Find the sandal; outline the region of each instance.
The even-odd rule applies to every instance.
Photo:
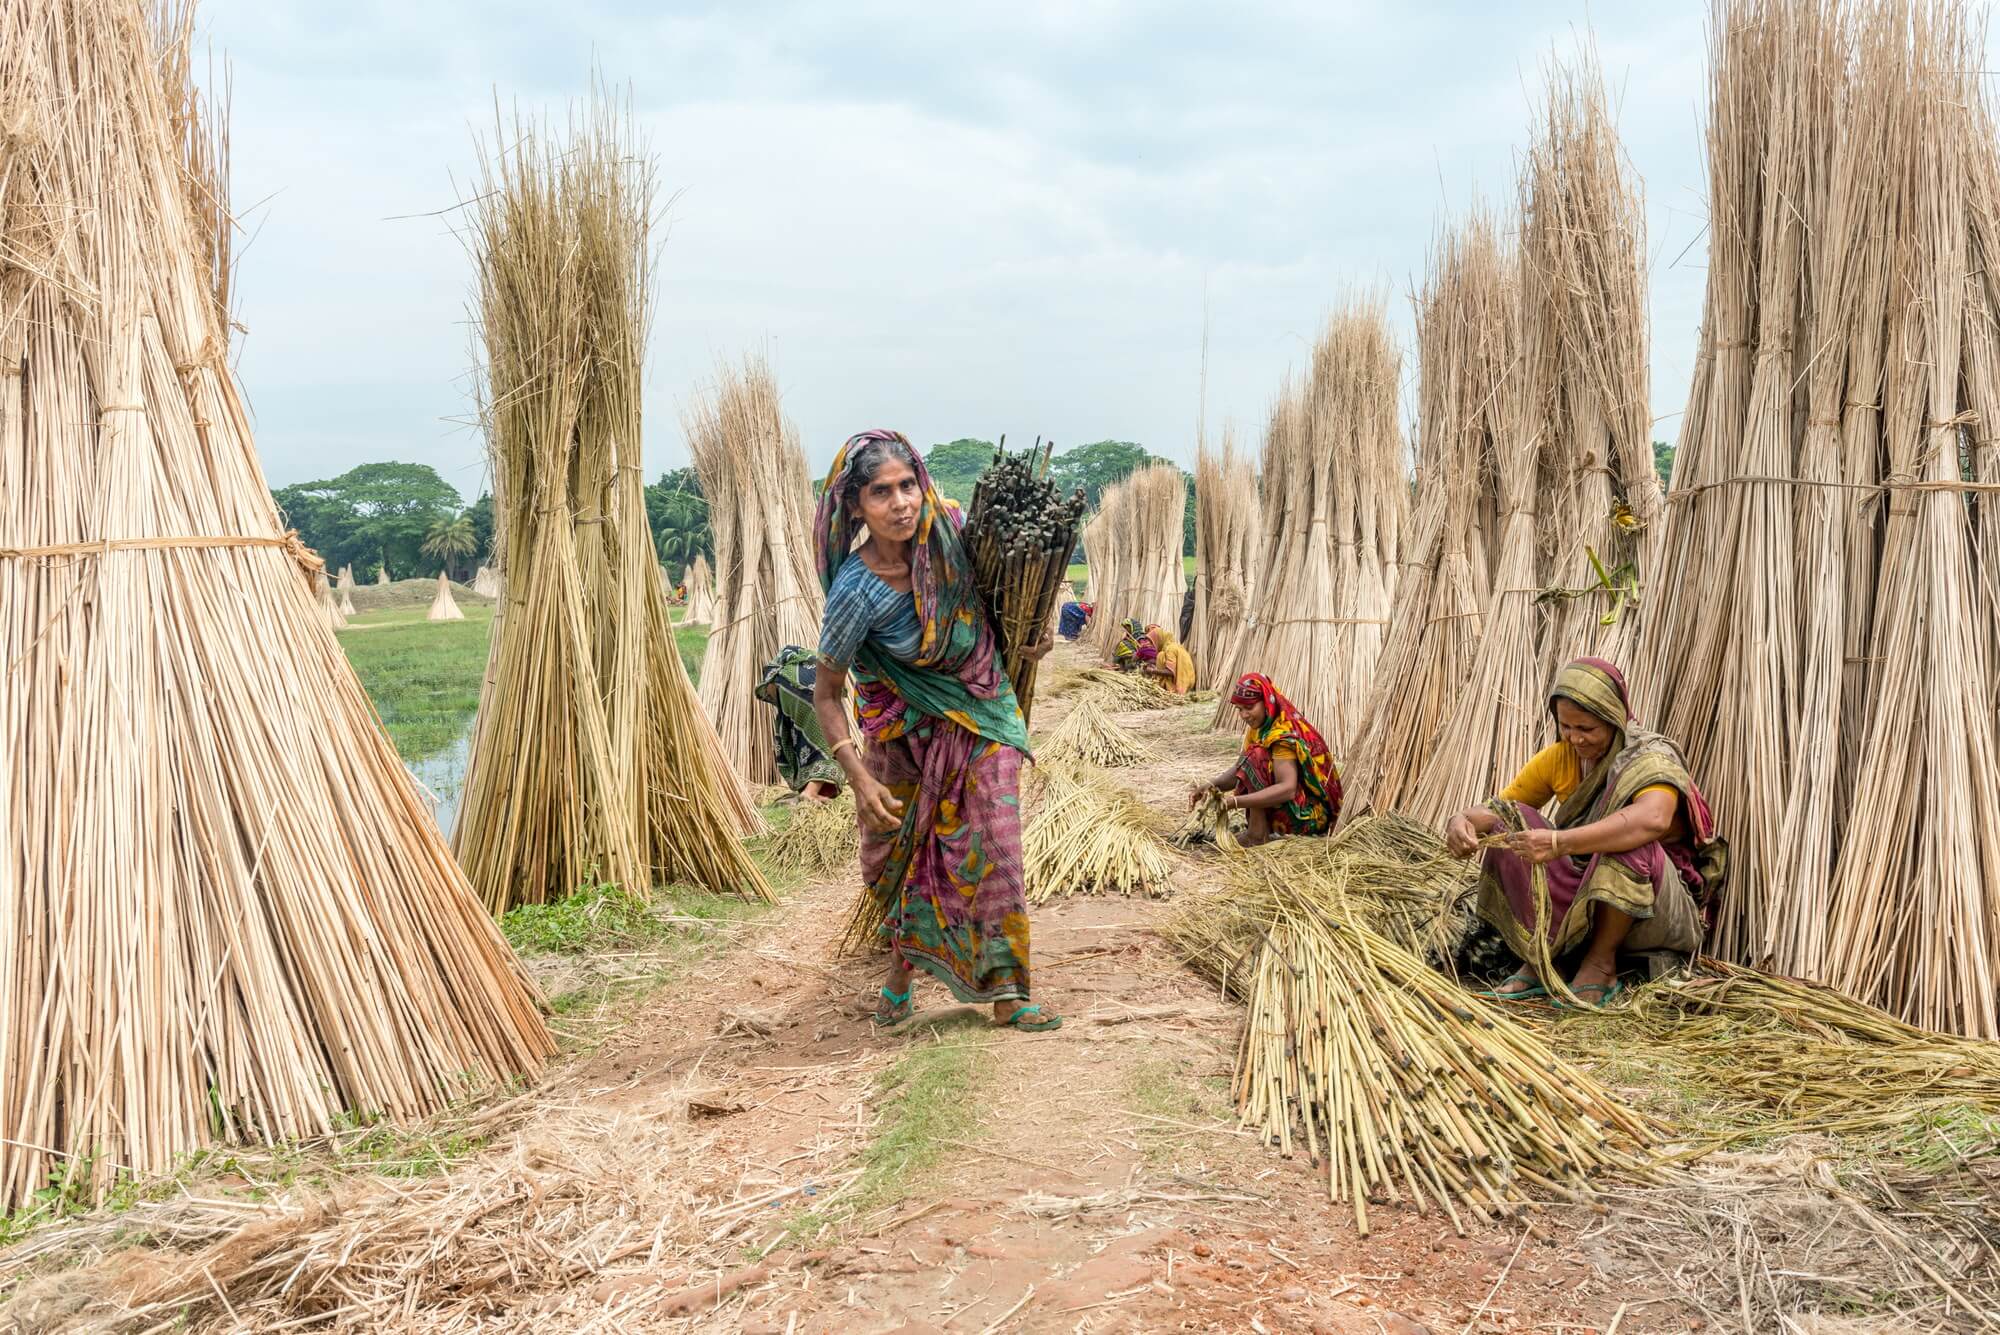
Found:
[[[1474,992],[1475,996],[1502,1001],[1516,1001],[1548,996],[1548,990],[1542,980],[1532,974],[1517,971],[1494,989]],[[1504,990],[1508,985],[1517,981],[1531,983],[1529,987],[1516,990]]]
[[[1062,1017],[1054,1016],[1042,1017],[1041,1006],[1032,1004],[1020,1006],[1000,1027],[1009,1027],[1028,1032],[1040,1032],[1054,1030],[1060,1028],[1063,1022]],[[1030,1016],[1039,1018],[1023,1019]]]
[[[888,1004],[886,1009],[878,1008],[872,1018],[877,1027],[886,1030],[896,1028],[914,1015],[916,1009],[912,1002],[913,986],[898,994],[885,987],[880,989],[880,997]]]
[[[1586,992],[1595,992],[1599,994],[1599,1000],[1593,1003],[1586,1000],[1581,1007],[1559,999],[1554,1004],[1558,1009],[1581,1010],[1601,1010],[1605,1008],[1625,990],[1622,980],[1615,979],[1609,984],[1596,984],[1572,985],[1570,990],[1581,998]]]

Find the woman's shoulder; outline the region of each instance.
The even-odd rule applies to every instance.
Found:
[[[829,602],[837,598],[871,602],[880,597],[879,590],[888,587],[858,554],[851,554],[837,569],[827,589],[827,598]]]

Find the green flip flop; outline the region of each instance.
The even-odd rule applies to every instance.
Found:
[[[1608,985],[1595,984],[1573,985],[1570,990],[1581,998],[1585,993],[1594,992],[1599,994],[1599,1000],[1594,1003],[1586,1001],[1580,1006],[1560,1000],[1555,1002],[1557,1009],[1580,1010],[1603,1010],[1625,990],[1622,980],[1615,979]]]
[[[1042,1032],[1060,1028],[1063,1022],[1060,1016],[1043,1017],[1040,1005],[1021,1005],[1000,1027],[1009,1027],[1028,1032]],[[1038,1018],[1023,1019],[1030,1016]]]
[[[1505,1002],[1532,999],[1549,995],[1548,990],[1541,980],[1528,973],[1517,972],[1501,982],[1500,988],[1484,991],[1475,991],[1473,995]],[[1508,984],[1517,981],[1531,982],[1534,986],[1512,991],[1501,991]]]
[[[884,987],[880,991],[881,998],[889,1003],[890,1009],[886,1013],[878,1009],[872,1017],[874,1024],[881,1029],[894,1029],[911,1018],[917,1009],[911,1004],[913,988],[908,988],[899,994]]]

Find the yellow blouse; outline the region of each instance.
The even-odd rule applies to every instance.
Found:
[[[1541,809],[1552,799],[1565,802],[1582,782],[1582,769],[1574,750],[1566,742],[1558,741],[1545,747],[1526,763],[1511,783],[1498,796]],[[1670,785],[1658,784],[1641,789],[1639,795],[1656,792],[1669,794],[1675,801],[1675,814],[1668,838],[1685,838],[1685,825],[1680,812],[1680,793]]]

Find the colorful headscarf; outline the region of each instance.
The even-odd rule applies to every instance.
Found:
[[[1120,628],[1126,633],[1114,643],[1112,649],[1112,657],[1114,664],[1127,665],[1134,663],[1138,656],[1140,642],[1144,632],[1144,626],[1135,618],[1127,618],[1120,622]]]
[[[900,432],[873,430],[850,437],[836,454],[819,499],[815,517],[818,571],[823,591],[830,588],[840,567],[851,558],[861,520],[849,511],[850,465],[866,444],[881,442],[897,444],[912,467],[924,499],[911,549],[912,592],[921,631],[916,661],[906,665],[865,645],[857,656],[856,686],[863,726],[871,738],[896,737],[924,716],[948,718],[985,738],[1028,750],[1027,734],[1014,693],[1002,667],[988,618],[974,582],[970,559],[920,456]]]
[[[1324,739],[1287,698],[1277,690],[1268,676],[1260,673],[1246,673],[1240,678],[1231,694],[1231,703],[1241,707],[1262,705],[1266,718],[1262,725],[1248,730],[1245,743],[1273,751],[1281,743],[1289,742],[1304,755],[1298,771],[1303,796],[1325,801],[1337,813],[1340,794],[1339,777]]]
[[[1138,642],[1135,655],[1140,663],[1151,663],[1156,661],[1160,650],[1150,636],[1141,637]]]

